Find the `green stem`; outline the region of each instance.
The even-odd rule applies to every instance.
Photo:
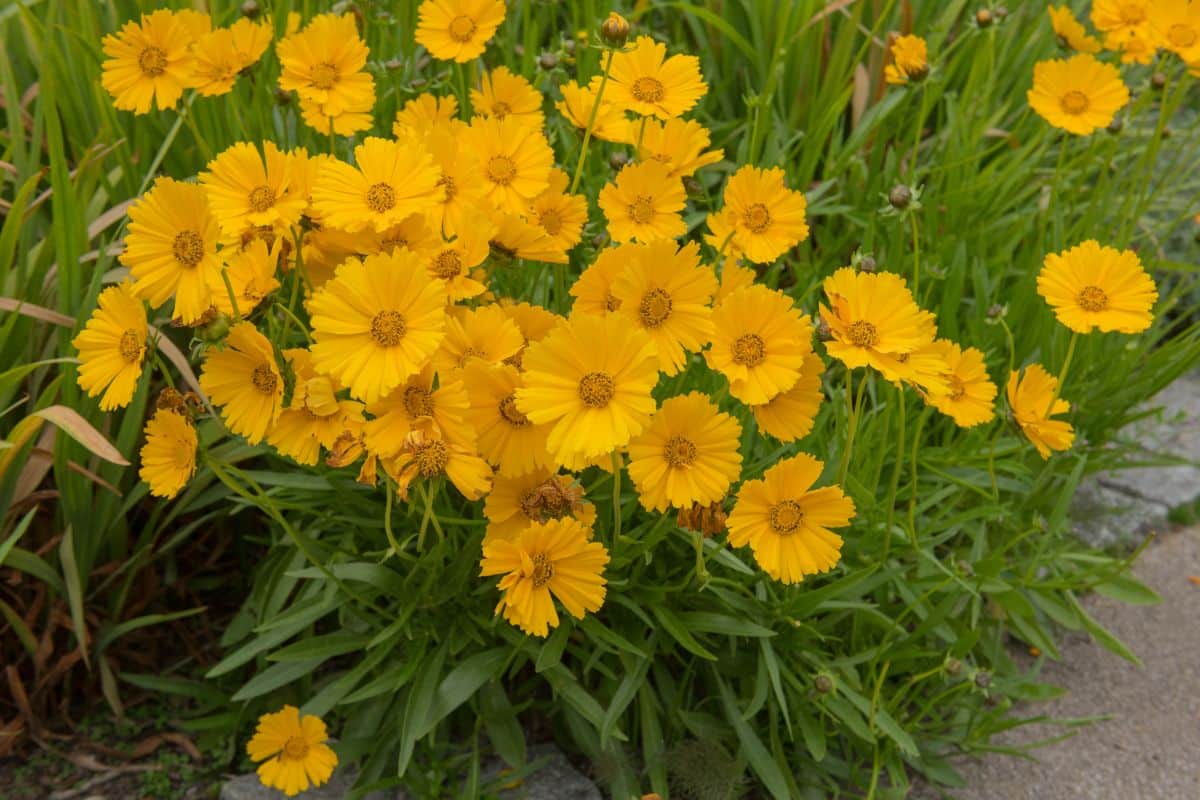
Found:
[[[848,422],[846,443],[839,466],[837,484],[843,487],[849,466],[861,412],[864,391],[867,381],[866,376],[860,381],[857,399],[853,393],[852,370],[847,369],[846,376],[846,387]]]
[[[636,145],[635,154],[638,161],[642,161],[642,148],[647,119],[644,115],[640,120],[639,131]]]
[[[227,267],[222,264],[221,271],[221,276],[227,292],[231,305],[233,317],[235,323],[241,320],[239,309],[236,298],[236,295],[229,277]]]
[[[919,447],[922,441],[923,430],[930,413],[930,408],[926,407],[922,412],[916,427],[911,450],[911,461],[910,466],[908,515],[909,529],[914,549],[918,548],[918,536],[915,524],[915,510],[919,479],[918,462]]]
[[[1057,384],[1048,408],[1046,414],[1048,417],[1053,411],[1053,407],[1060,397],[1075,352],[1079,334],[1073,330],[1069,343],[1067,353],[1057,379]]]
[[[609,48],[606,52],[606,59],[600,84],[593,102],[581,147],[580,155],[569,192],[574,195],[580,181],[584,164],[585,164],[593,129],[601,102],[603,93],[609,79],[609,75],[615,51]]]
[[[212,152],[207,143],[197,128],[190,104],[180,112],[193,135],[197,146],[200,150],[205,162],[211,161],[213,156]]]
[[[390,477],[385,474],[385,507],[384,524],[385,534],[388,540],[393,553],[399,554],[401,549],[394,535],[392,527],[393,495],[394,491]]]
[[[920,301],[919,287],[920,285],[920,249],[918,223],[916,218],[916,214],[910,209],[909,214],[912,236],[913,258],[913,295],[919,305]]]
[[[335,156],[336,148],[336,137],[334,125],[334,117],[329,117],[329,156]]]
[[[886,560],[890,551],[894,518],[894,508],[904,461],[903,455],[906,438],[906,428],[907,404],[903,389],[897,386],[896,393],[900,411],[900,415],[894,465],[887,503],[887,520],[885,532],[885,540],[882,560]]]
[[[619,451],[614,449],[611,455],[613,474],[613,518],[612,551],[614,557],[618,539],[621,533],[622,523],[621,498],[621,479],[622,465]]]
[[[704,584],[708,582],[711,577],[707,570],[704,553],[704,534],[700,531],[692,531],[696,562],[696,578],[699,583]]]

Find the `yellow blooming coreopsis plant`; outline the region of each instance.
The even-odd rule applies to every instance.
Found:
[[[328,736],[324,722],[316,716],[303,714],[294,706],[286,705],[280,711],[261,715],[254,737],[247,743],[247,753],[253,761],[260,762],[258,773],[264,785],[277,789],[290,798],[310,789],[327,783],[338,762],[337,756],[327,743]]]

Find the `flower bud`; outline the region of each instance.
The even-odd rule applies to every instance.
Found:
[[[614,151],[609,158],[609,166],[615,171],[620,171],[629,161],[629,155],[623,151]]]
[[[291,92],[281,89],[276,89],[275,94],[275,100],[278,106],[287,106],[292,103],[293,97]]]
[[[814,678],[814,687],[817,692],[821,694],[829,694],[834,688],[833,680],[828,675],[820,674]]]
[[[547,71],[552,70],[558,65],[558,58],[554,53],[546,52],[541,55],[538,60],[538,64],[542,69]]]
[[[956,677],[962,672],[963,664],[959,659],[953,658],[947,660],[944,667],[945,672],[952,677]]]
[[[832,331],[827,321],[821,320],[817,326],[817,336],[820,341],[827,342],[832,340]]]
[[[998,20],[1003,20],[1009,15],[1009,11],[1006,6],[1001,5],[996,7],[993,11],[994,16]]]
[[[868,255],[861,258],[858,265],[858,268],[860,272],[869,274],[877,272],[877,262],[873,257]]]
[[[230,330],[230,318],[222,312],[218,312],[205,326],[197,331],[198,338],[210,344],[218,343],[225,339]]]
[[[260,9],[256,0],[245,0],[241,7],[241,12],[244,17],[254,19],[259,16]]]
[[[605,43],[613,47],[623,47],[630,33],[630,26],[627,20],[615,12],[610,12],[609,16],[601,25],[600,30],[601,36]]]
[[[1165,74],[1161,72],[1155,72],[1151,77],[1151,85],[1154,90],[1161,91],[1166,87],[1167,82],[1167,78]]]
[[[1007,310],[1005,306],[997,303],[990,306],[987,312],[988,317],[992,319],[996,319],[1004,317]]]
[[[981,28],[986,28],[991,26],[994,20],[994,14],[988,9],[979,9],[975,16],[976,24]]]
[[[687,176],[682,179],[682,183],[686,193],[690,196],[695,197],[703,194],[703,187],[693,176]]]
[[[1122,118],[1115,116],[1106,129],[1111,134],[1119,134],[1123,129],[1124,124]]]
[[[593,246],[598,249],[605,247],[609,244],[610,240],[608,233],[602,231],[594,236],[592,239]]]
[[[569,55],[574,55],[576,48],[576,43],[574,39],[567,39],[562,42],[563,50]]]
[[[992,676],[989,672],[980,670],[982,671],[977,672],[974,678],[974,682],[977,687],[981,689],[987,689],[991,684],[992,680]]]
[[[912,191],[908,186],[902,184],[894,187],[890,192],[888,196],[888,200],[891,206],[898,210],[903,210],[909,206],[913,198]]]

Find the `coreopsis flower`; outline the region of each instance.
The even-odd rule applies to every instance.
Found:
[[[1030,106],[1051,125],[1077,135],[1089,135],[1096,130],[1107,127],[1117,112],[1129,102],[1130,94],[1116,67],[1099,61],[1092,55],[1082,53],[1065,60],[1040,61],[1034,68],[1034,83],[1027,95]]]
[[[1149,24],[1151,13],[1151,0],[1094,0],[1091,13],[1091,21],[1098,30],[1106,35],[1106,46],[1112,49],[1130,39],[1150,40]]]
[[[709,367],[723,374],[729,381],[731,395],[749,405],[759,405],[792,388],[799,379],[805,358],[812,350],[812,329],[786,294],[761,285],[753,285],[732,293],[713,311],[712,319],[715,329],[712,347],[704,354]]]
[[[458,104],[455,95],[438,96],[428,93],[422,93],[406,102],[397,114],[392,127],[393,135],[397,138],[404,138],[408,137],[424,139],[429,132],[437,127],[453,121],[457,122]]]
[[[923,79],[929,72],[927,45],[923,38],[913,35],[904,35],[896,38],[891,44],[889,50],[890,63],[885,66],[884,76],[887,84],[902,85],[909,82]]]
[[[1043,459],[1047,459],[1052,451],[1060,451],[1070,448],[1074,440],[1074,431],[1069,422],[1052,418],[1070,411],[1070,402],[1056,396],[1058,391],[1058,379],[1050,374],[1039,364],[1032,364],[1024,370],[1023,376],[1017,370],[1011,374],[1007,386],[1007,398],[1014,418],[1025,435],[1035,447]]]
[[[484,545],[480,576],[504,575],[497,586],[503,594],[495,612],[503,612],[506,620],[531,635],[545,637],[550,629],[559,625],[559,619],[554,603],[555,597],[572,616],[582,620],[585,613],[598,611],[604,602],[606,581],[602,572],[610,557],[602,543],[590,540],[590,531],[572,518],[533,524],[511,541],[497,540]]]
[[[1160,0],[1155,3],[1149,16],[1149,30],[1152,41],[1162,47],[1176,54],[1186,62],[1194,62],[1200,60],[1200,0]]]
[[[1149,328],[1153,321],[1152,308],[1158,298],[1155,282],[1146,271],[1136,252],[1101,246],[1096,240],[1089,240],[1060,254],[1048,254],[1037,280],[1038,292],[1053,308],[1060,323],[1076,332],[1087,333],[1098,329],[1104,332],[1139,333]]]
[[[825,364],[816,353],[811,351],[805,354],[800,370],[800,377],[791,388],[776,395],[766,403],[750,406],[757,425],[761,431],[783,442],[793,442],[805,437],[812,430],[817,413],[824,398],[821,377],[825,370]]]
[[[643,130],[639,123],[630,123],[629,143],[637,147],[640,139],[639,160],[651,160],[666,164],[672,177],[683,178],[694,174],[698,169],[721,161],[724,156],[723,149],[707,150],[711,142],[709,131],[697,121],[674,118],[663,122],[648,118]]]
[[[560,240],[550,236],[541,226],[518,214],[500,213],[492,217],[495,228],[489,243],[494,256],[505,259],[517,258],[548,263],[568,263],[569,259],[565,250],[560,244]]]
[[[701,264],[698,244],[691,242],[680,247],[670,238],[634,248],[628,264],[612,283],[612,294],[619,303],[619,315],[624,316],[633,327],[643,329],[654,343],[660,370],[669,375],[677,374],[687,363],[687,352],[700,352],[713,337],[712,311],[709,305],[718,285],[711,267]]]
[[[212,18],[208,13],[200,10],[184,8],[174,12],[177,19],[187,30],[193,39],[197,39],[208,33],[212,28]]]
[[[539,130],[544,126],[544,116],[542,108],[543,96],[527,79],[504,66],[500,66],[482,75],[480,90],[472,88],[470,92],[471,104],[475,114],[500,120],[512,119]]]
[[[322,14],[313,18],[302,31],[285,37],[275,47],[281,66],[279,85],[284,91],[296,91],[301,98],[302,114],[307,124],[319,132],[329,134],[332,120],[332,131],[346,136],[371,126],[370,114],[375,102],[374,77],[364,69],[369,52],[365,43],[359,35],[353,14]]]
[[[760,480],[745,481],[741,486],[734,507],[727,520],[730,544],[735,547],[750,546],[759,565],[773,578],[787,584],[800,583],[806,576],[828,572],[839,562],[843,539],[829,529],[847,526],[856,513],[854,504],[837,485],[812,489],[822,473],[823,463],[810,455],[802,453],[770,467]]]
[[[209,209],[204,188],[161,176],[151,189],[130,207],[128,214],[130,220],[120,261],[129,268],[134,281],[133,292],[157,309],[174,296],[175,303],[174,314],[185,324],[192,324],[201,318],[212,305],[211,287],[213,275],[218,276],[221,266],[217,251],[219,232],[218,222]]]
[[[411,140],[402,142],[369,137],[355,148],[355,167],[337,160],[323,164],[313,189],[313,204],[323,223],[353,233],[368,228],[382,232],[415,213],[428,213],[429,207],[441,199],[442,191],[438,184],[441,174],[428,150]]]
[[[665,44],[656,42],[648,36],[640,36],[631,50],[616,53],[612,60],[609,84],[604,93],[620,108],[644,116],[654,116],[663,120],[681,116],[695,106],[699,99],[705,95],[708,88],[702,77],[697,56],[678,54],[668,58]],[[595,78],[593,84],[600,80]]]
[[[723,212],[731,226],[738,253],[754,263],[770,263],[807,238],[809,233],[806,217],[806,199],[801,192],[788,189],[784,182],[785,175],[782,169],[774,168],[764,170],[745,165],[731,177],[725,187]]]
[[[256,63],[266,51],[273,38],[273,29],[270,21],[255,22],[252,18],[242,17],[228,27],[233,36],[233,46],[243,65],[242,70]]]
[[[947,340],[936,340],[932,346],[949,369],[946,377],[947,391],[926,393],[925,398],[927,403],[953,419],[960,427],[971,427],[991,421],[995,417],[994,403],[998,388],[989,378],[983,353],[975,348],[964,348]]]
[[[566,193],[569,180],[565,172],[558,169],[551,169],[549,176],[549,183],[546,189],[531,201],[528,216],[542,229],[555,245],[565,251],[574,247],[581,240],[583,227],[587,221],[588,212],[587,199],[581,195]]]
[[[635,243],[629,243],[601,250],[592,264],[586,268],[569,288],[569,292],[573,298],[572,313],[592,314],[602,316],[620,309],[622,303],[613,293],[613,287],[616,280],[630,263],[634,254],[642,246]]]
[[[1077,19],[1069,6],[1056,7],[1050,6],[1047,9],[1055,35],[1062,46],[1078,52],[1095,54],[1100,52],[1102,48],[1101,42],[1095,37],[1091,36]]]
[[[579,132],[587,129],[595,104],[596,88],[583,86],[570,80],[559,87],[564,99],[556,102],[556,108]],[[591,125],[592,136],[606,142],[626,142],[628,138],[628,123],[621,107],[612,102],[606,89]]]
[[[681,213],[686,203],[686,193],[680,180],[671,176],[669,166],[653,161],[627,164],[617,175],[614,182],[605,185],[598,195],[598,203],[608,223],[608,233],[615,242],[625,242],[636,240],[643,243],[680,237],[688,231]]]
[[[295,347],[282,352],[295,378],[295,385],[290,403],[281,410],[278,420],[267,432],[267,442],[279,452],[305,466],[314,466],[318,463],[321,447],[332,448],[340,435],[349,426],[356,426],[363,422],[362,405],[352,400],[340,400],[336,398],[337,385],[329,377],[317,374],[312,365],[311,352]]]
[[[189,418],[183,413],[169,409],[158,409],[145,427],[146,442],[140,452],[141,465],[138,476],[148,485],[151,495],[168,499],[175,497],[195,473],[198,439],[197,434]]]
[[[98,298],[98,304],[83,329],[71,343],[79,352],[80,363],[77,379],[78,385],[92,397],[102,394],[99,407],[103,412],[126,406],[131,400],[142,374],[148,333],[147,319],[143,304],[134,294],[129,283],[122,283],[102,290]]]
[[[524,346],[525,340],[516,324],[497,305],[486,305],[473,309],[457,308],[447,315],[445,338],[433,359],[441,375],[449,375],[464,368],[470,361],[479,360],[492,364],[498,364],[516,355]]]
[[[1105,38],[1105,45],[1107,49],[1118,52],[1122,63],[1127,64],[1133,63],[1146,65],[1152,62],[1157,52],[1157,47],[1149,37],[1149,30],[1122,38],[1111,34]]]
[[[543,338],[564,321],[562,317],[540,306],[524,302],[517,302],[509,298],[502,298],[497,305],[518,327],[524,339],[524,347]],[[508,358],[505,362],[519,369],[523,367],[523,348],[516,356]]]
[[[740,447],[741,426],[732,416],[719,410],[715,404],[699,391],[666,399],[647,428],[629,443],[629,474],[637,489],[641,503],[647,510],[666,511],[669,507],[686,508],[694,504],[708,505],[721,500],[739,476],[742,462]]]
[[[478,430],[469,419],[470,399],[463,384],[457,377],[440,379],[438,386],[434,388],[435,369],[430,365],[378,400],[368,405],[367,409],[374,417],[362,426],[366,448],[386,459],[398,454],[423,418],[430,418],[442,435],[466,447],[474,445]]]
[[[191,48],[194,58],[192,76],[189,82],[201,95],[210,96],[222,95],[231,91],[240,72],[257,62],[272,41],[272,28],[269,22],[258,23],[243,17],[229,28],[219,28],[202,35]]]
[[[387,254],[374,254],[361,261],[352,259],[339,266],[334,277],[315,292],[308,304],[314,342],[311,348],[316,370],[339,380],[353,396],[370,404],[423,369],[446,336],[446,291],[444,283],[430,276],[420,256],[400,248]]]
[[[524,214],[529,203],[547,188],[554,155],[543,133],[516,120],[475,117],[464,137],[463,145],[472,160],[475,180],[483,180],[486,198],[498,209],[513,214]]]
[[[245,317],[270,294],[281,286],[276,276],[279,257],[278,246],[284,240],[279,240],[274,248],[269,248],[264,240],[256,239],[244,248],[227,248],[220,254],[229,256],[224,269],[237,301],[237,311]],[[213,308],[229,316],[234,316],[233,304],[224,281],[219,274],[210,277]]]
[[[830,305],[820,305],[820,318],[829,326],[831,338],[826,344],[827,352],[851,369],[868,366],[879,371],[890,381],[912,380],[915,374],[906,366],[906,358],[932,343],[937,333],[933,315],[918,308],[903,278],[890,272],[862,273],[848,267],[840,269],[822,284]]]
[[[174,107],[192,78],[193,58],[191,47],[193,37],[189,26],[172,11],[163,9],[142,16],[139,22],[127,21],[119,33],[106,35],[102,44],[105,55],[101,83],[112,97],[115,108],[141,114],[149,113],[153,102],[159,110]]]
[[[296,707],[286,704],[280,711],[262,715],[259,719],[255,734],[247,744],[247,753],[253,762],[262,762],[256,771],[265,786],[279,790],[290,797],[327,782],[338,762],[336,754],[326,743],[328,737],[325,723],[312,714],[302,716]]]
[[[658,379],[657,359],[653,342],[643,331],[630,327],[622,317],[577,315],[552,331],[544,339],[527,347],[523,359],[525,386],[516,391],[516,405],[534,424],[553,424],[546,446],[559,464],[569,455],[599,456],[622,446],[645,427],[656,407],[651,392]]]
[[[416,41],[427,49],[434,58],[465,63],[479,57],[505,17],[506,9],[504,0],[425,0],[420,4],[418,25],[415,35]]]
[[[369,255],[373,253],[389,253],[398,249],[408,250],[426,260],[432,258],[445,241],[432,227],[429,220],[423,213],[413,213],[397,224],[378,232],[365,231],[357,237],[359,243],[357,252],[361,255]]]
[[[431,276],[444,282],[449,300],[456,302],[478,296],[487,291],[487,285],[471,277],[470,271],[484,262],[490,253],[489,241],[495,230],[486,217],[477,216],[461,228],[460,234],[451,241],[444,241],[427,255],[427,268]]]
[[[244,436],[250,444],[258,444],[279,418],[284,390],[284,382],[276,361],[272,344],[249,322],[241,322],[232,327],[222,349],[210,348],[206,353],[199,381],[201,387],[215,405],[222,407],[222,417],[231,432]]]
[[[382,460],[383,467],[396,482],[399,496],[406,500],[412,481],[419,479],[428,481],[444,477],[468,500],[478,500],[491,489],[492,468],[470,447],[463,444],[461,438],[448,436],[427,416],[414,421],[413,429],[399,453],[394,458]]]
[[[484,542],[488,543],[499,540],[514,540],[532,524],[572,517],[589,530],[596,518],[596,511],[593,504],[585,500],[583,488],[571,474],[558,474],[550,468],[539,467],[529,472],[512,476],[499,475],[484,503],[484,514],[488,521]]]
[[[269,226],[285,230],[298,223],[308,201],[301,184],[292,180],[294,159],[270,141],[264,141],[262,155],[254,144],[242,142],[233,145],[217,156],[199,176],[200,184],[204,187],[211,210],[225,235],[239,234],[248,227]]]
[[[547,425],[535,425],[516,407],[515,392],[525,384],[521,373],[510,364],[492,364],[479,359],[466,364],[461,374],[462,381],[470,400],[467,418],[478,434],[476,445],[481,455],[490,463],[496,466],[500,476],[518,476],[553,466],[546,446],[549,430]]]
[[[435,202],[426,211],[435,230],[447,237],[454,236],[468,227],[480,224],[481,218],[491,216],[487,211],[490,207],[487,199],[491,184],[481,178],[475,154],[465,142],[466,124],[455,121],[454,126],[447,123],[436,124],[426,133],[423,140],[441,174],[438,183],[439,192]],[[492,225],[484,219],[485,224]]]

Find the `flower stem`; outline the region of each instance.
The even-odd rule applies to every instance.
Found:
[[[229,277],[227,267],[222,264],[221,271],[221,276],[230,300],[234,321],[237,322],[241,320],[239,309],[236,298],[236,295]]]
[[[1057,384],[1048,408],[1046,414],[1048,416],[1052,415],[1054,406],[1060,397],[1075,352],[1079,334],[1073,331],[1069,343],[1067,353],[1057,379]]]
[[[615,551],[622,527],[621,496],[621,477],[622,463],[619,451],[615,448],[611,454],[613,474],[613,521],[612,544],[613,554],[615,557]]]
[[[693,531],[693,538],[696,561],[696,578],[699,583],[704,584],[708,582],[710,577],[706,567],[704,552],[704,534],[700,531]]]
[[[903,389],[898,387],[896,393],[900,414],[893,472],[889,489],[883,558],[885,561],[890,551],[896,497],[904,462],[903,454],[905,449],[907,405]]]
[[[913,296],[919,305],[921,301],[919,292],[920,282],[920,248],[918,224],[915,213],[911,209],[908,216],[911,224],[912,237],[913,259]]]
[[[609,79],[609,75],[615,50],[609,49],[606,52],[606,58],[602,78],[593,102],[581,147],[580,155],[569,192],[574,195],[580,181],[590,142],[595,121],[597,117],[603,93]]]
[[[867,381],[865,377],[860,381],[857,399],[853,392],[852,369],[847,369],[846,376],[846,387],[848,422],[846,443],[839,466],[837,484],[843,486],[847,474],[860,417],[864,391]]]

